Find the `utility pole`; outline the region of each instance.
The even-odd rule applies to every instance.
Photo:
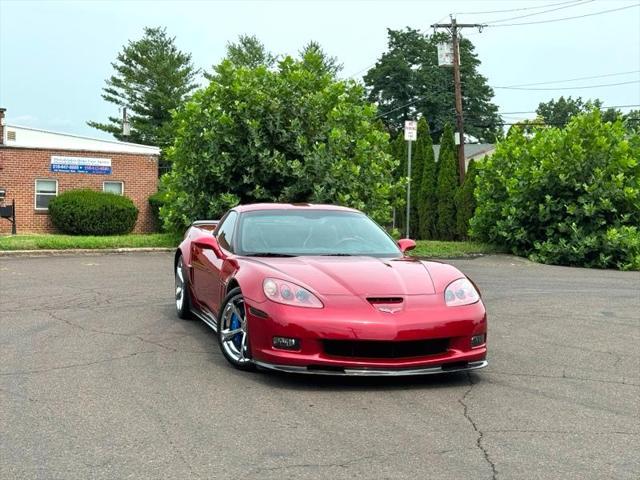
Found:
[[[477,28],[481,30],[484,25],[480,24],[458,24],[455,18],[451,18],[451,22],[447,24],[434,24],[430,26],[435,29],[440,28],[445,28],[449,30],[452,38],[453,70],[455,97],[456,123],[456,128],[459,135],[458,158],[461,186],[464,181],[466,166],[464,146],[464,127],[462,103],[462,96],[460,70],[459,43],[458,30],[464,28]]]

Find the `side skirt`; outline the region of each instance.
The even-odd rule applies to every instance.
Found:
[[[217,333],[218,329],[218,322],[215,316],[210,312],[206,312],[193,308],[192,307],[191,311],[195,316],[209,326],[213,331]]]

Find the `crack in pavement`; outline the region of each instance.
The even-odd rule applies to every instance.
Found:
[[[466,400],[467,396],[471,393],[475,385],[469,373],[467,371],[467,378],[469,382],[469,387],[458,401],[463,406],[463,414],[465,418],[471,425],[477,434],[476,443],[477,448],[481,451],[485,460],[490,467],[492,472],[492,479],[495,480],[497,477],[497,471],[495,463],[492,461],[486,448],[482,442],[484,435],[483,431],[479,429],[475,421],[471,418]]]
[[[170,351],[176,352],[178,350],[176,348],[170,347],[158,342],[151,341],[139,335],[135,334],[124,333],[108,331],[101,330],[85,327],[65,319],[56,315],[53,312],[49,311],[46,313],[53,319],[64,323],[72,327],[88,332],[107,335],[126,337],[133,338],[145,343],[151,344]]]
[[[134,352],[127,355],[116,357],[111,357],[106,359],[84,363],[74,364],[52,367],[44,369],[30,370],[11,372],[0,372],[0,376],[13,376],[40,373],[44,373],[57,370],[76,368],[94,365],[96,364],[107,363],[118,360],[130,358],[139,355],[153,353],[158,353],[158,351],[144,351],[140,352]]]

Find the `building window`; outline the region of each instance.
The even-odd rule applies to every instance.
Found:
[[[107,193],[111,193],[119,195],[123,195],[123,182],[119,181],[106,181],[104,182],[103,183],[103,191]]]
[[[48,205],[50,201],[53,197],[57,196],[58,190],[58,180],[41,180],[35,180],[35,210],[48,210]]]

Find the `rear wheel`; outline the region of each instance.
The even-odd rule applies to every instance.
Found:
[[[244,299],[242,294],[240,288],[233,288],[225,298],[222,305],[218,331],[218,336],[221,349],[223,354],[227,361],[237,368],[243,370],[253,370],[255,367],[251,359],[249,343],[249,333]]]
[[[181,255],[176,263],[175,274],[175,301],[176,311],[179,318],[186,319],[191,318],[189,289],[188,284],[188,278],[185,270],[182,256]]]

